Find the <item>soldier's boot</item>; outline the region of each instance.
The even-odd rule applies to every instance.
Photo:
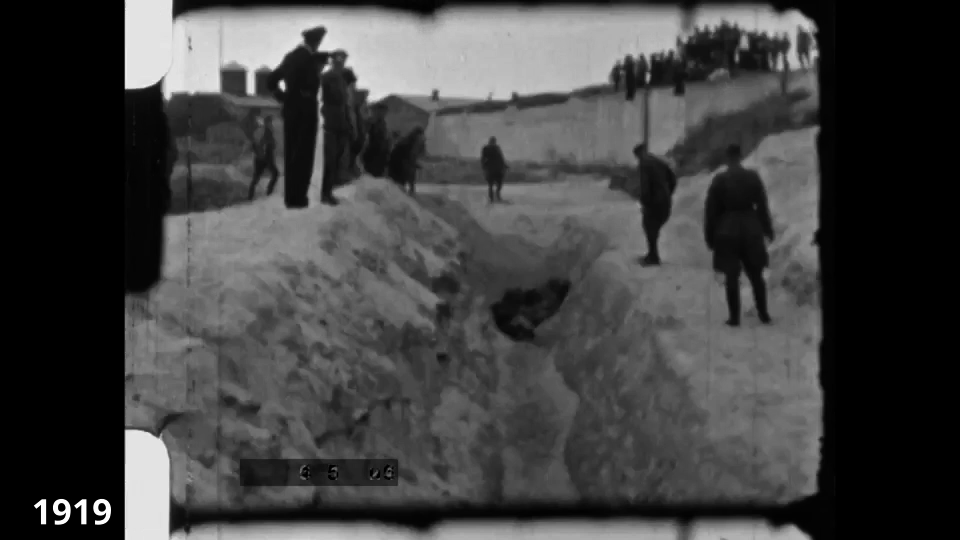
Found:
[[[327,205],[332,206],[336,206],[339,204],[339,200],[331,193],[321,195],[321,203]]]
[[[725,324],[732,327],[738,327],[740,324],[741,304],[739,284],[739,273],[735,274],[728,274],[726,277],[725,288],[725,292],[729,316]]]
[[[641,266],[653,266],[660,265],[662,261],[659,254],[658,245],[659,230],[645,230],[645,234],[648,246],[648,253],[640,259]]]
[[[768,309],[766,285],[761,271],[757,272],[752,272],[748,275],[754,298],[759,320],[764,324],[771,324],[772,322]]]

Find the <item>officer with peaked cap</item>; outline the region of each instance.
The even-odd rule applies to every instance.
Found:
[[[320,71],[317,67],[318,55],[317,50],[327,31],[322,25],[302,32],[303,42],[284,56],[280,64],[269,76],[266,86],[282,105],[284,145],[284,200],[287,208],[306,208],[308,204],[308,192],[314,165],[314,155],[319,122],[317,107],[317,96],[320,89]],[[279,86],[281,81],[285,83],[282,91]]]

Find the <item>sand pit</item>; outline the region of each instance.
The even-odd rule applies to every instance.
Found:
[[[154,426],[165,413],[184,412],[162,435],[173,457],[175,499],[192,507],[240,508],[313,505],[495,503],[592,499],[604,501],[787,500],[815,491],[821,411],[815,359],[819,319],[815,295],[801,303],[792,284],[817,267],[805,234],[815,226],[816,174],[811,165],[813,130],[771,137],[757,152],[781,231],[773,250],[770,303],[777,325],[762,328],[748,312],[742,329],[724,327],[725,307],[702,242],[699,222],[707,175],[681,179],[674,216],[664,232],[662,268],[640,268],[634,260],[645,251],[636,203],[607,188],[605,179],[505,187],[508,204],[488,206],[483,187],[425,186],[415,202],[385,180],[366,178],[337,192],[343,205],[287,212],[278,196],[222,211],[169,218],[166,278],[148,300],[128,300],[125,311],[128,426]],[[389,457],[401,460],[400,488],[302,488],[241,486],[237,473],[240,458],[318,459]],[[560,275],[571,284],[559,311],[538,326],[534,340],[515,342],[496,328],[489,309],[509,288],[532,289]]]

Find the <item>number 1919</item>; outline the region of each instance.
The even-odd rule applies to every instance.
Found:
[[[71,507],[69,502],[64,499],[57,499],[52,506],[52,510],[55,515],[62,518],[54,521],[54,525],[63,525],[69,521],[71,514]],[[94,520],[94,525],[103,525],[110,519],[111,513],[111,506],[107,500],[99,499],[93,503],[93,513],[102,519]],[[87,500],[83,499],[74,505],[80,512],[80,521],[81,525],[87,525]],[[47,525],[46,499],[42,499],[33,507],[40,509],[40,525]]]

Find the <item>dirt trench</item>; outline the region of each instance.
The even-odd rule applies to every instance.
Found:
[[[748,459],[714,447],[705,436],[708,415],[693,401],[690,383],[675,371],[657,336],[655,321],[616,277],[618,253],[610,250],[605,236],[575,218],[566,219],[554,243],[544,248],[515,235],[494,235],[477,223],[463,204],[438,196],[421,196],[422,205],[458,229],[464,249],[457,279],[461,292],[451,303],[461,336],[450,341],[464,346],[450,351],[450,357],[467,359],[463,364],[485,362],[491,376],[486,385],[491,434],[484,478],[490,479],[488,502],[514,503],[526,500],[653,503],[729,498],[732,493],[758,498],[776,490],[767,480],[748,473]]]

